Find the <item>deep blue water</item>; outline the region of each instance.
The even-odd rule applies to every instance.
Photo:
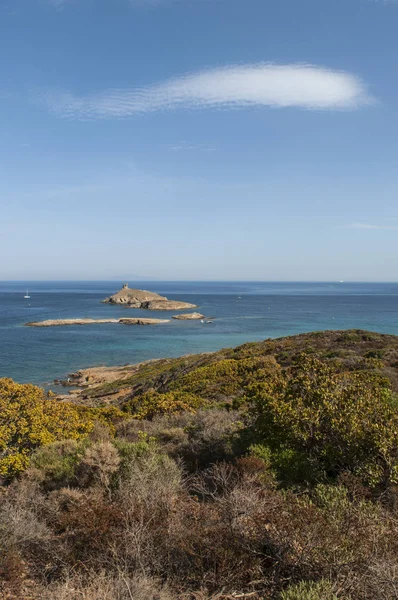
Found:
[[[0,282],[0,377],[10,377],[20,382],[32,382],[45,385],[78,369],[100,364],[109,365],[133,363],[148,359],[214,350],[246,342],[316,330],[358,328],[388,333],[398,334],[398,283],[382,284],[340,283],[194,283],[182,282],[130,283],[131,286],[153,290],[172,299],[184,300],[195,303],[204,315],[216,318],[213,324],[205,325],[198,322],[173,321],[164,325],[142,327],[111,324],[47,328],[34,328],[24,327],[25,322],[48,319],[87,317],[98,318],[132,316],[171,317],[170,313],[158,313],[151,315],[146,311],[101,304],[101,300],[120,288],[119,282],[34,282],[30,283]],[[31,297],[30,301],[23,298],[27,286]]]

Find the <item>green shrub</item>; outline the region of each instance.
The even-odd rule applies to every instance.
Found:
[[[385,352],[383,349],[374,349],[376,350],[371,350],[365,353],[365,358],[383,359]]]
[[[330,582],[323,580],[319,582],[301,582],[297,585],[291,586],[281,594],[280,599],[283,600],[338,600],[337,596],[333,592]]]
[[[262,381],[251,384],[248,388],[248,396],[252,402],[257,434],[264,443],[272,448],[281,469],[303,475],[305,468],[313,469],[308,478],[316,481],[323,470],[332,478],[344,471],[350,471],[359,475],[367,484],[385,486],[398,482],[398,416],[393,404],[391,389],[387,380],[373,373],[337,373],[317,359],[301,355],[292,370]]]
[[[255,444],[250,447],[249,450],[250,455],[262,460],[267,467],[271,468],[272,464],[272,450],[268,446],[261,444]]]
[[[43,483],[53,488],[63,485],[68,485],[74,478],[76,467],[82,455],[82,446],[74,440],[66,440],[64,441],[56,442],[43,447],[35,451],[31,458],[30,463],[31,467],[40,471]]]
[[[156,451],[155,439],[142,432],[138,432],[139,442],[131,442],[121,439],[114,439],[114,445],[118,452],[120,459],[120,464],[118,472],[118,477],[122,480],[127,478],[131,469],[131,465],[141,458],[147,456]]]
[[[311,460],[309,456],[305,453],[291,448],[282,446],[271,449],[270,447],[262,444],[255,444],[250,447],[249,451],[251,455],[262,460],[279,482],[285,485],[305,484],[309,483],[313,484],[322,480],[324,477],[321,467],[315,460]]]
[[[299,484],[303,485],[316,483],[324,479],[324,475],[321,464],[316,459],[312,458],[305,452],[292,448],[281,447],[275,450],[272,454],[272,467],[278,480],[285,485],[294,485]]]

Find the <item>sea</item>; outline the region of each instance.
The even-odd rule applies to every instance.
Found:
[[[334,282],[325,283],[249,282],[130,282],[130,286],[157,292],[171,299],[186,301],[198,305],[198,310],[214,322],[207,324],[196,321],[172,321],[166,324],[149,326],[130,326],[111,324],[39,328],[25,327],[27,322],[49,319],[80,318],[118,318],[128,316],[153,316],[157,318],[171,318],[172,312],[150,314],[146,311],[100,303],[103,299],[119,290],[123,282],[107,281],[69,282],[0,282],[0,377],[9,377],[20,383],[29,382],[54,389],[54,380],[62,379],[82,368],[99,365],[125,365],[156,358],[181,356],[185,354],[214,351],[248,342],[280,337],[318,330],[328,330],[356,328],[398,335],[398,283],[356,283]],[[24,299],[27,288],[31,299]]]

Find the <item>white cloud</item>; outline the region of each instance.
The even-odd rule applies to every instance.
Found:
[[[353,223],[345,226],[344,228],[354,229],[365,230],[398,230],[398,226],[392,226],[380,225],[372,224],[361,222],[355,222]]]
[[[354,109],[372,102],[364,83],[353,74],[305,64],[293,64],[281,65],[261,63],[211,69],[168,80],[164,82],[144,87],[132,88],[116,88],[89,95],[80,95],[69,92],[51,92],[44,94],[42,98],[49,108],[58,116],[69,118],[91,119],[98,118],[118,118],[162,110],[203,108],[273,107],[277,108],[294,107],[311,110],[323,110]]]

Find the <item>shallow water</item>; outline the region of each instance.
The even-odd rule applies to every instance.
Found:
[[[197,304],[202,313],[215,319],[213,324],[205,325],[195,321],[173,321],[167,324],[146,327],[109,324],[47,328],[24,328],[25,323],[36,320],[83,317],[98,318],[132,316],[151,316],[169,319],[173,313],[156,312],[152,315],[145,311],[101,304],[102,299],[121,288],[120,282],[0,282],[0,377],[10,377],[20,382],[32,382],[46,386],[57,378],[63,378],[69,373],[88,366],[133,363],[148,359],[214,350],[243,343],[316,330],[358,328],[388,333],[398,334],[398,283],[383,284],[357,283],[238,283],[142,282],[129,285],[155,291],[172,299],[183,300]],[[31,300],[23,298],[28,286]]]

